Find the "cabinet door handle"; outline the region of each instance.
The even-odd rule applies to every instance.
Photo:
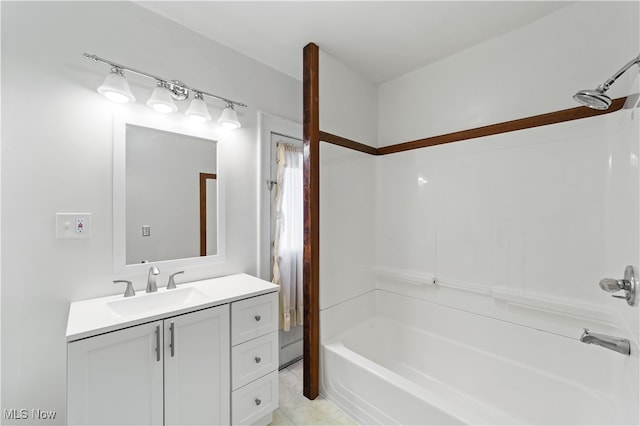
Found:
[[[255,400],[255,404],[258,406],[260,405],[262,401],[260,399],[256,398]]]
[[[262,362],[261,361],[261,358],[258,356],[255,357],[255,362],[258,363]]]
[[[170,341],[171,357],[174,357],[175,355],[175,325],[173,321],[172,321],[170,325]]]
[[[157,324],[155,333],[156,335],[156,349],[155,347],[156,354],[156,358],[158,362],[161,360],[161,356],[160,351],[161,347],[160,346],[160,326],[158,325]]]
[[[261,320],[261,316],[259,315],[255,315],[255,317],[254,317],[257,322]]]

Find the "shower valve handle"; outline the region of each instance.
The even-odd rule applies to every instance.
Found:
[[[610,292],[616,292],[624,288],[625,284],[624,280],[618,280],[610,278],[604,278],[606,279],[602,279],[599,283],[600,288],[605,291]]]
[[[624,278],[620,280],[609,278],[607,278],[600,280],[599,285],[602,290],[613,293],[622,290],[625,292],[625,296],[616,295],[612,295],[612,297],[626,300],[630,306],[634,306],[635,304],[637,290],[639,285],[633,266],[627,266],[624,274]]]

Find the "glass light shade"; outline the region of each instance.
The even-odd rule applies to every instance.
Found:
[[[238,120],[237,115],[235,111],[232,106],[228,105],[223,111],[217,122],[225,129],[236,129],[242,126]]]
[[[151,96],[147,102],[147,105],[151,107],[157,111],[161,113],[169,113],[177,111],[177,108],[172,98],[171,93],[167,88],[161,86],[157,86],[153,91]]]
[[[116,70],[112,70],[106,77],[104,81],[97,91],[111,101],[119,103],[134,102],[135,98],[130,89],[128,83],[122,74]]]
[[[195,121],[199,122],[203,122],[211,120],[211,116],[207,108],[206,104],[204,100],[196,96],[191,102],[189,107],[185,113],[186,116]]]

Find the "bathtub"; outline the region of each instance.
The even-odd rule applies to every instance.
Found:
[[[322,394],[363,424],[441,425],[454,424],[637,424],[637,415],[628,404],[638,404],[628,399],[619,379],[629,358],[579,341],[506,322],[377,290],[375,295],[378,308],[371,316],[333,337],[322,346]]]

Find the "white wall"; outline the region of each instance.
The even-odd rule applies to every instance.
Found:
[[[118,108],[95,92],[108,68],[81,58],[85,51],[168,78],[179,78],[189,84],[248,104],[250,108],[237,111],[244,127],[219,139],[218,154],[226,172],[226,262],[185,272],[185,280],[241,272],[256,273],[257,257],[257,112],[261,110],[294,121],[301,121],[302,87],[301,83],[128,2],[2,2],[2,310],[2,409],[18,408],[56,410],[59,416],[46,424],[64,424],[66,363],[65,331],[69,302],[120,292],[112,283],[112,203],[113,113]],[[54,240],[55,212],[90,212],[94,216],[91,240]],[[129,82],[140,104],[152,93],[152,81],[131,77]],[[146,276],[135,277],[136,288],[143,288]],[[162,271],[158,283],[165,284],[168,271]]]
[[[380,86],[379,93],[379,145],[384,146],[570,108],[577,106],[571,97],[579,89],[593,89],[607,79],[623,65],[638,55],[640,45],[638,27],[638,2],[586,1],[573,4],[521,28],[490,40]],[[626,96],[634,73],[638,72],[636,67],[621,78],[608,92],[613,98]]]
[[[375,204],[373,181],[375,176],[375,159],[369,155],[321,142],[320,151],[320,299],[321,321],[325,321],[324,311],[356,296],[367,293],[375,287],[370,273],[374,260],[374,218],[372,214]],[[335,58],[320,49],[319,76],[320,130],[373,146],[377,146],[377,91],[375,87],[356,74]],[[321,328],[321,339],[327,338]]]
[[[378,132],[376,122],[378,111],[378,92],[375,86],[351,70],[337,59],[322,50],[320,45],[319,60],[319,78],[320,130],[375,147],[378,146]]]

